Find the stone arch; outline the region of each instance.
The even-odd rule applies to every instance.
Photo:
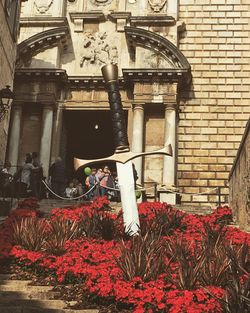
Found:
[[[188,73],[191,69],[191,67],[185,56],[182,53],[176,46],[167,39],[160,35],[150,31],[141,28],[126,26],[125,31],[128,45],[131,58],[133,59],[135,55],[135,47],[140,46],[145,48],[150,49],[158,53],[171,64],[173,69],[177,69],[186,70]]]
[[[69,32],[68,25],[63,27],[59,27],[47,30],[34,35],[21,42],[17,47],[17,65],[18,67],[22,66],[25,62],[29,61],[32,57],[40,52],[52,47],[57,46],[55,45],[61,44],[64,50],[67,49],[67,39]]]

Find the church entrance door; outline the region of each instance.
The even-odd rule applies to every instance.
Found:
[[[74,157],[86,159],[93,159],[105,157],[113,154],[115,147],[114,148],[113,133],[111,119],[111,115],[109,110],[64,110],[63,122],[65,135],[65,155],[66,167],[67,167],[69,176],[74,176],[73,161]],[[127,118],[127,112],[126,114],[126,120]]]

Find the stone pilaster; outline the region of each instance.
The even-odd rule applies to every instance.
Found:
[[[49,105],[47,105],[43,107],[42,120],[42,130],[41,134],[40,151],[40,161],[42,165],[43,169],[44,176],[48,177],[48,172],[49,168],[51,151],[52,134],[53,122],[53,107]]]
[[[163,184],[167,186],[167,188],[170,188],[175,186],[176,180],[176,108],[174,103],[172,104],[167,104],[165,108],[165,132],[164,136],[165,146],[169,144],[171,144],[173,152],[173,156],[172,157],[168,156],[164,156],[163,171]],[[176,204],[176,195],[174,194],[168,193],[166,194],[162,194],[161,202],[162,201],[172,204]]]
[[[51,150],[51,159],[52,161],[59,156],[60,152],[61,138],[62,129],[62,125],[63,111],[59,104],[55,113],[53,125],[52,145]]]
[[[135,103],[133,110],[133,123],[132,144],[132,151],[138,153],[142,152],[143,150],[143,137],[144,117],[144,108],[142,104]],[[137,171],[138,176],[138,180],[137,182],[141,184],[142,180],[142,157],[139,157],[135,159],[134,158],[133,162]]]

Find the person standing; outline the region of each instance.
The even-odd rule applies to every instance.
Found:
[[[21,173],[21,178],[20,180],[22,184],[22,188],[24,193],[29,192],[31,183],[31,172],[36,168],[32,163],[32,156],[27,154],[26,158],[25,163],[22,168]]]
[[[61,158],[62,157],[57,157],[54,163],[50,166],[49,171],[49,176],[51,180],[51,186],[54,193],[60,196],[63,196],[64,194],[65,189],[66,185],[66,172],[64,164]]]
[[[43,169],[40,163],[39,158],[37,152],[32,152],[31,157],[32,155],[32,164],[33,164],[35,168],[31,171],[31,188],[33,196],[39,198],[40,200],[41,196],[42,186],[43,173]]]
[[[97,189],[92,187],[96,186],[95,185],[97,180],[96,177],[97,172],[96,168],[92,168],[91,173],[89,176],[88,175],[85,181],[85,184],[88,190],[92,189],[88,194],[88,199],[91,199],[97,196],[98,195],[97,193]]]
[[[104,174],[100,180],[100,195],[103,196],[108,195],[109,188],[113,188],[114,184],[113,186],[112,180],[113,181],[109,167],[106,164],[103,169],[103,174]]]
[[[3,197],[10,195],[12,196],[13,194],[13,176],[10,172],[11,164],[9,161],[6,161],[3,168],[0,171],[0,193],[1,193]]]

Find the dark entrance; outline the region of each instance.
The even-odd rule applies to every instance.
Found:
[[[66,143],[65,146],[65,156],[66,166],[68,170],[69,177],[74,177],[73,160],[74,157],[85,159],[91,159],[102,158],[113,154],[115,149],[114,144],[110,110],[73,110],[64,111],[64,127]],[[125,112],[126,120],[127,122],[127,112]],[[105,164],[99,164],[98,167],[100,167]],[[114,165],[109,164],[112,168]]]

